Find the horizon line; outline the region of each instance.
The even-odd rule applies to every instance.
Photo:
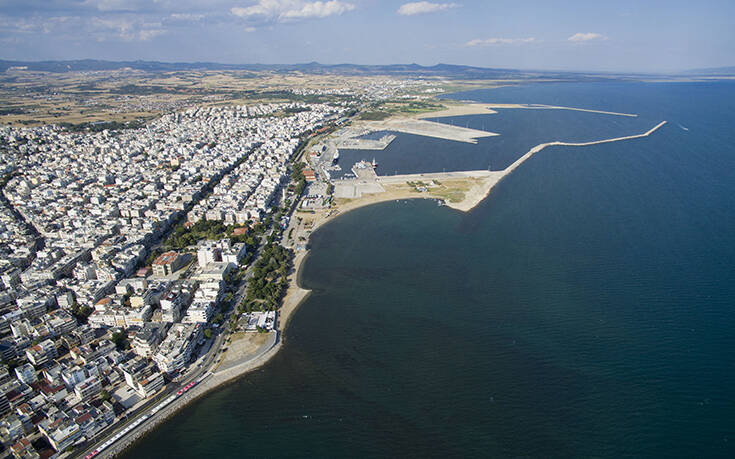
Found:
[[[691,69],[647,71],[639,70],[601,70],[579,69],[543,68],[486,67],[475,65],[446,63],[442,62],[428,65],[415,63],[396,63],[368,64],[345,62],[330,64],[322,63],[317,61],[286,63],[275,63],[267,64],[258,62],[242,63],[233,63],[195,60],[191,61],[170,61],[160,60],[128,59],[114,60],[90,58],[24,60],[5,58],[0,58],[0,62],[27,64],[58,63],[90,61],[116,64],[133,63],[145,63],[175,65],[192,65],[249,66],[272,67],[306,66],[337,67],[344,66],[363,67],[367,68],[374,67],[390,67],[411,66],[429,69],[441,66],[458,67],[468,69],[473,69],[503,71],[561,73],[580,73],[614,75],[674,75],[703,73],[723,71],[729,74],[735,74],[735,65],[726,65],[714,67]]]

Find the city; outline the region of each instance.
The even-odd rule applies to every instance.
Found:
[[[273,243],[286,225],[303,189],[290,178],[293,155],[311,138],[343,118],[355,104],[270,103],[245,106],[195,107],[164,115],[142,128],[89,134],[68,132],[56,126],[0,129],[3,175],[2,231],[0,348],[3,360],[0,391],[0,439],[16,456],[39,457],[34,447],[46,441],[56,453],[72,453],[126,427],[128,432],[144,421],[128,421],[154,404],[166,406],[210,373],[220,361],[226,334],[238,331],[271,336],[261,347],[273,347],[277,334],[276,303],[283,292],[261,301],[247,289],[249,268],[266,245]]]
[[[730,458],[735,457],[735,268],[735,32],[733,0],[600,2],[391,0],[0,0],[0,459],[321,458]]]

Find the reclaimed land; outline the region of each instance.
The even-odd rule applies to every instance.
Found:
[[[644,138],[649,136],[665,125],[667,121],[663,121],[644,133],[621,137],[579,143],[555,141],[536,145],[512,164],[502,171],[490,171],[484,170],[385,176],[378,176],[374,182],[366,180],[344,180],[337,184],[335,189],[352,199],[337,200],[340,213],[370,204],[398,199],[425,198],[444,200],[447,206],[465,212],[469,211],[482,201],[501,180],[534,155],[549,146],[562,146],[581,147]]]
[[[383,121],[363,121],[359,122],[358,126],[373,132],[382,131],[391,131],[436,138],[476,144],[478,138],[496,136],[500,134],[485,131],[449,125],[437,122],[421,119],[402,118],[398,119],[391,119]]]

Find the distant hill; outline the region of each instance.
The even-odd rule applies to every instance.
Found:
[[[369,75],[392,75],[408,77],[429,76],[462,79],[545,78],[579,80],[581,75],[569,72],[524,71],[511,69],[497,69],[458,65],[440,64],[432,66],[423,66],[416,64],[372,65],[341,64],[329,65],[317,63],[272,65],[260,64],[226,64],[202,62],[186,63],[171,63],[152,61],[123,61],[119,62],[87,59],[81,60],[31,62],[0,60],[0,73],[14,67],[22,67],[32,71],[38,71],[60,73],[76,71],[94,71],[131,69],[152,72],[188,71],[197,70],[224,70],[271,71],[280,73],[297,72],[312,74]],[[584,79],[592,78],[585,75]]]

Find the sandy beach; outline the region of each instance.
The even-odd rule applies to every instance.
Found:
[[[299,284],[298,280],[301,267],[308,255],[308,251],[296,251],[293,262],[293,266],[288,278],[289,285],[281,307],[278,313],[278,328],[283,334],[293,314],[298,307],[310,294],[312,290],[303,289]]]

